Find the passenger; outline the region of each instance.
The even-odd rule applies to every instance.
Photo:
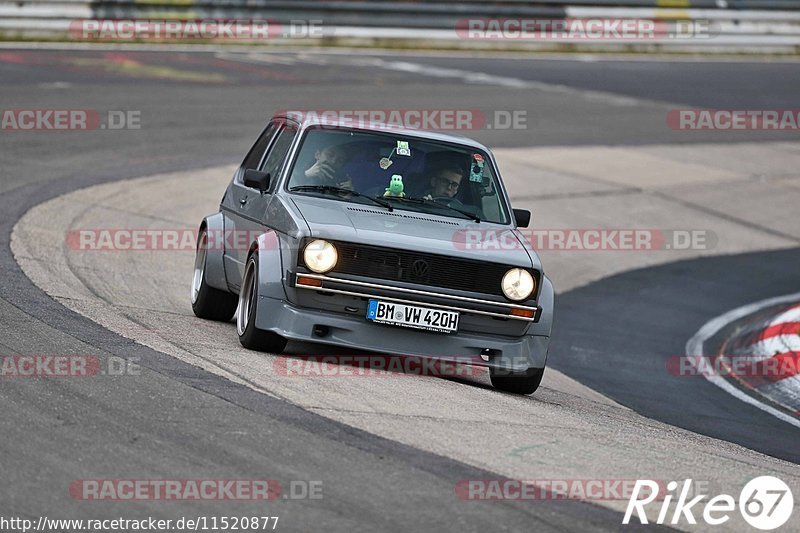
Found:
[[[317,151],[315,155],[316,162],[304,172],[305,176],[314,180],[313,185],[328,185],[343,188],[352,189],[352,181],[343,168],[347,161],[345,150],[340,146],[333,145]]]

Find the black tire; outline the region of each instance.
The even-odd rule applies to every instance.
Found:
[[[490,368],[490,377],[492,385],[498,389],[510,393],[526,395],[534,393],[538,388],[541,382],[545,369],[529,368],[526,372],[516,373],[512,373],[506,370],[497,370]]]
[[[237,331],[241,345],[249,349],[279,354],[286,348],[287,340],[278,334],[268,331],[257,329],[255,323],[258,301],[258,253],[253,253],[248,259],[242,281],[240,293],[238,300],[239,312],[237,319]]]
[[[206,282],[206,270],[208,238],[206,229],[204,227],[199,234],[192,283],[191,301],[194,314],[200,318],[226,322],[230,321],[236,310],[238,300],[237,295],[211,287]]]

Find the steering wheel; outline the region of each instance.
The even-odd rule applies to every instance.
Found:
[[[452,207],[458,208],[460,209],[464,207],[464,204],[458,199],[453,197],[443,196],[433,197],[432,198],[433,201]]]

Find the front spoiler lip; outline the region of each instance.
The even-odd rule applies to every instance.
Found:
[[[504,302],[498,302],[473,298],[391,286],[332,277],[318,274],[297,273],[295,277],[295,288],[352,296],[380,299],[405,304],[432,307],[472,314],[478,314],[486,316],[532,322],[537,320],[540,309],[536,307],[517,305]],[[324,283],[326,281],[359,287],[421,295],[489,306],[497,306],[531,311],[534,315],[529,318],[503,313],[480,310],[462,307],[416,301],[390,296],[386,296],[326,287],[308,286],[297,283],[297,278],[301,276],[318,280]]]

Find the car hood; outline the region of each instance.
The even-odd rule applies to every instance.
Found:
[[[487,261],[528,268],[532,267],[540,270],[541,266],[535,253],[528,251],[512,229],[507,226],[485,223],[476,223],[471,220],[440,216],[396,208],[391,212],[380,206],[332,200],[324,198],[292,196],[292,200],[306,221],[313,237],[404,249],[462,258]]]

